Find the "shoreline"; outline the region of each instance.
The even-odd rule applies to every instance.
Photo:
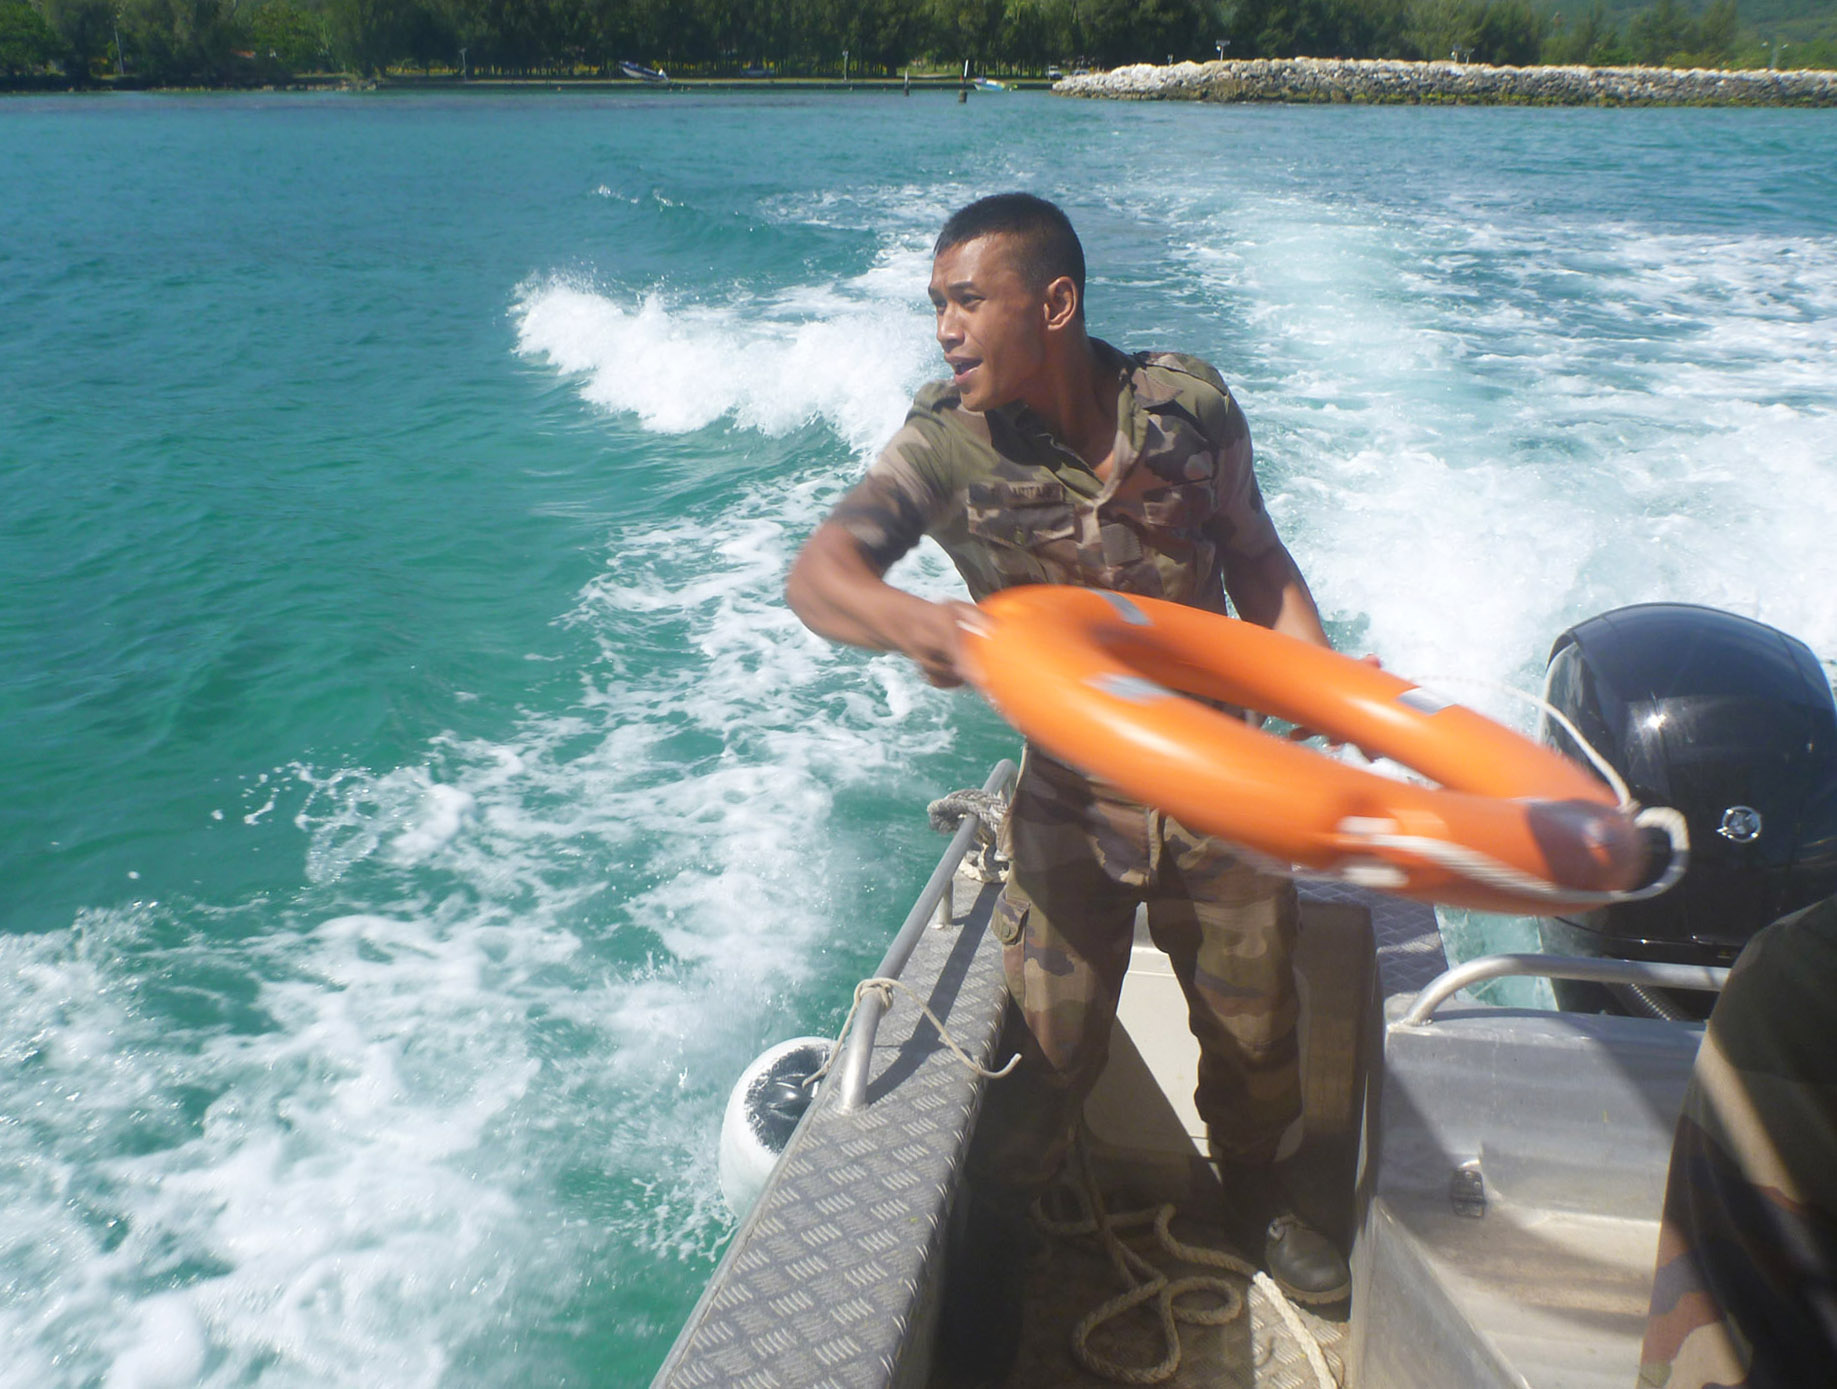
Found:
[[[1515,67],[1445,61],[1292,58],[1139,64],[1052,81],[1026,77],[1002,79],[1007,89],[1097,100],[1301,104],[1774,107],[1837,107],[1837,69],[1735,70],[1565,66]],[[296,75],[288,81],[210,86],[158,86],[131,79],[104,79],[80,87],[41,77],[0,81],[0,96],[130,93],[173,94],[280,92],[406,93],[411,92],[573,91],[626,93],[763,92],[895,94],[919,92],[954,94],[963,88],[956,75],[900,77],[680,78],[657,84],[606,76],[474,77],[397,73],[378,79],[326,73]],[[1004,95],[970,88],[966,92],[983,97]]]
[[[133,79],[101,78],[79,87],[57,78],[34,77],[0,80],[0,95],[77,95],[122,92],[173,94],[276,92],[473,92],[545,90],[665,94],[704,91],[735,92],[811,92],[905,94],[909,85],[904,77],[770,77],[766,78],[710,77],[673,78],[661,84],[620,77],[556,75],[532,77],[467,77],[398,73],[375,79],[345,74],[315,73],[295,75],[285,81],[212,85],[156,85]],[[927,74],[910,78],[909,91],[954,94],[964,87],[959,76]],[[1042,77],[1001,78],[1007,91],[1050,91],[1055,84]],[[982,91],[972,85],[966,89],[973,96],[997,97],[1007,93]]]
[[[1500,67],[1473,63],[1297,58],[1186,62],[1170,66],[1141,64],[1064,79],[1053,86],[1055,94],[1074,98],[1149,101],[1174,100],[1218,102],[1600,106],[1837,106],[1837,70],[1728,70],[1566,66]]]

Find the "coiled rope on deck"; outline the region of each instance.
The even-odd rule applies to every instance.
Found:
[[[1121,1242],[1116,1230],[1151,1225],[1158,1248],[1174,1260],[1239,1274],[1274,1305],[1280,1319],[1301,1347],[1319,1389],[1337,1389],[1338,1382],[1318,1342],[1275,1282],[1249,1261],[1229,1251],[1180,1241],[1170,1232],[1175,1210],[1173,1203],[1112,1215],[1105,1205],[1091,1169],[1087,1147],[1080,1132],[1074,1143],[1079,1195],[1087,1211],[1082,1218],[1056,1221],[1036,1206],[1032,1217],[1042,1230],[1057,1236],[1096,1235],[1126,1288],[1082,1318],[1073,1329],[1071,1347],[1074,1357],[1088,1371],[1116,1383],[1142,1385],[1162,1384],[1177,1372],[1183,1355],[1178,1324],[1221,1326],[1244,1314],[1245,1295],[1223,1277],[1204,1273],[1175,1278]],[[1098,1353],[1089,1343],[1096,1329],[1137,1307],[1152,1303],[1167,1350],[1160,1361],[1148,1366],[1129,1366]],[[1181,1306],[1179,1298],[1202,1292],[1220,1299],[1217,1307]]]

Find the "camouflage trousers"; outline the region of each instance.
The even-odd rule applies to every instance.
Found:
[[[1708,1022],[1676,1133],[1660,1230],[1658,1265],[1642,1352],[1639,1384],[1654,1389],[1781,1389],[1837,1385],[1837,905],[1835,898],[1776,922],[1752,938]]]
[[[1296,992],[1291,968],[1299,909],[1292,882],[1248,867],[1218,840],[1194,833],[1160,813],[1117,796],[1029,748],[1003,833],[1014,866],[991,927],[1003,945],[1006,979],[1013,999],[1003,1051],[1023,1058],[1015,1074],[994,1083],[971,1161],[979,1184],[1023,1198],[1046,1186],[1066,1154],[1085,1099],[1102,1070],[1133,941],[1137,906],[1144,903],[1152,940],[1171,958],[1201,1050],[1195,1099],[1217,1156],[1253,1165],[1267,1164],[1301,1109]]]

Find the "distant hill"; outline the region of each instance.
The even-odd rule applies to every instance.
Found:
[[[1769,37],[1776,27],[1784,33],[1789,28],[1800,35],[1837,30],[1837,0],[1738,0],[1738,14],[1743,28]],[[1606,8],[1610,20],[1624,33],[1634,15],[1649,7],[1651,0],[1607,0]],[[1541,7],[1551,14],[1579,15],[1591,8],[1587,0],[1546,0]],[[1709,0],[1684,0],[1684,7],[1693,14],[1701,15]]]
[[[1780,66],[1837,68],[1837,0],[1736,0],[1737,25],[1733,43],[1719,55],[1701,54],[1697,59],[1710,66],[1765,67],[1777,59]],[[1530,0],[1545,17],[1545,34],[1555,39],[1542,50],[1543,61],[1573,61],[1560,53],[1560,36],[1566,30],[1574,34],[1595,8],[1597,0]],[[1618,34],[1624,56],[1640,52],[1635,21],[1652,11],[1660,0],[1602,0],[1606,27]],[[1704,15],[1713,0],[1674,0],[1693,20]],[[1613,57],[1610,51],[1597,50],[1596,62],[1628,61],[1627,56]],[[1684,62],[1692,61],[1686,48]]]

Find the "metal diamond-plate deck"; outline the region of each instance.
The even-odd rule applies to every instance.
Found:
[[[716,1385],[763,1389],[840,1389],[924,1381],[939,1289],[945,1226],[984,1084],[956,1061],[910,1000],[898,995],[878,1031],[866,1107],[852,1115],[835,1112],[833,1088],[814,1104],[654,1381],[655,1389],[692,1389]],[[995,1049],[1005,1000],[999,948],[985,930],[996,888],[981,890],[960,926],[928,931],[901,976],[935,1011],[968,1053],[988,1063]]]
[[[801,1126],[653,1383],[653,1389],[699,1389],[715,1385],[755,1389],[863,1389],[923,1385],[929,1370],[946,1226],[984,1084],[958,1064],[909,1000],[900,996],[880,1026],[865,1109],[855,1114],[836,1113],[830,1091]],[[973,1057],[992,1062],[1005,1002],[999,949],[985,929],[998,887],[958,882],[959,927],[928,931],[903,973]],[[1303,897],[1358,906],[1371,913],[1382,995],[1415,992],[1447,967],[1433,908],[1331,882],[1306,882]],[[1287,1384],[1285,1360],[1253,1355],[1256,1384]]]
[[[1302,898],[1345,903],[1365,908],[1370,912],[1376,949],[1381,994],[1385,999],[1397,994],[1417,992],[1448,968],[1435,910],[1429,905],[1331,881],[1308,881],[1299,885]]]

